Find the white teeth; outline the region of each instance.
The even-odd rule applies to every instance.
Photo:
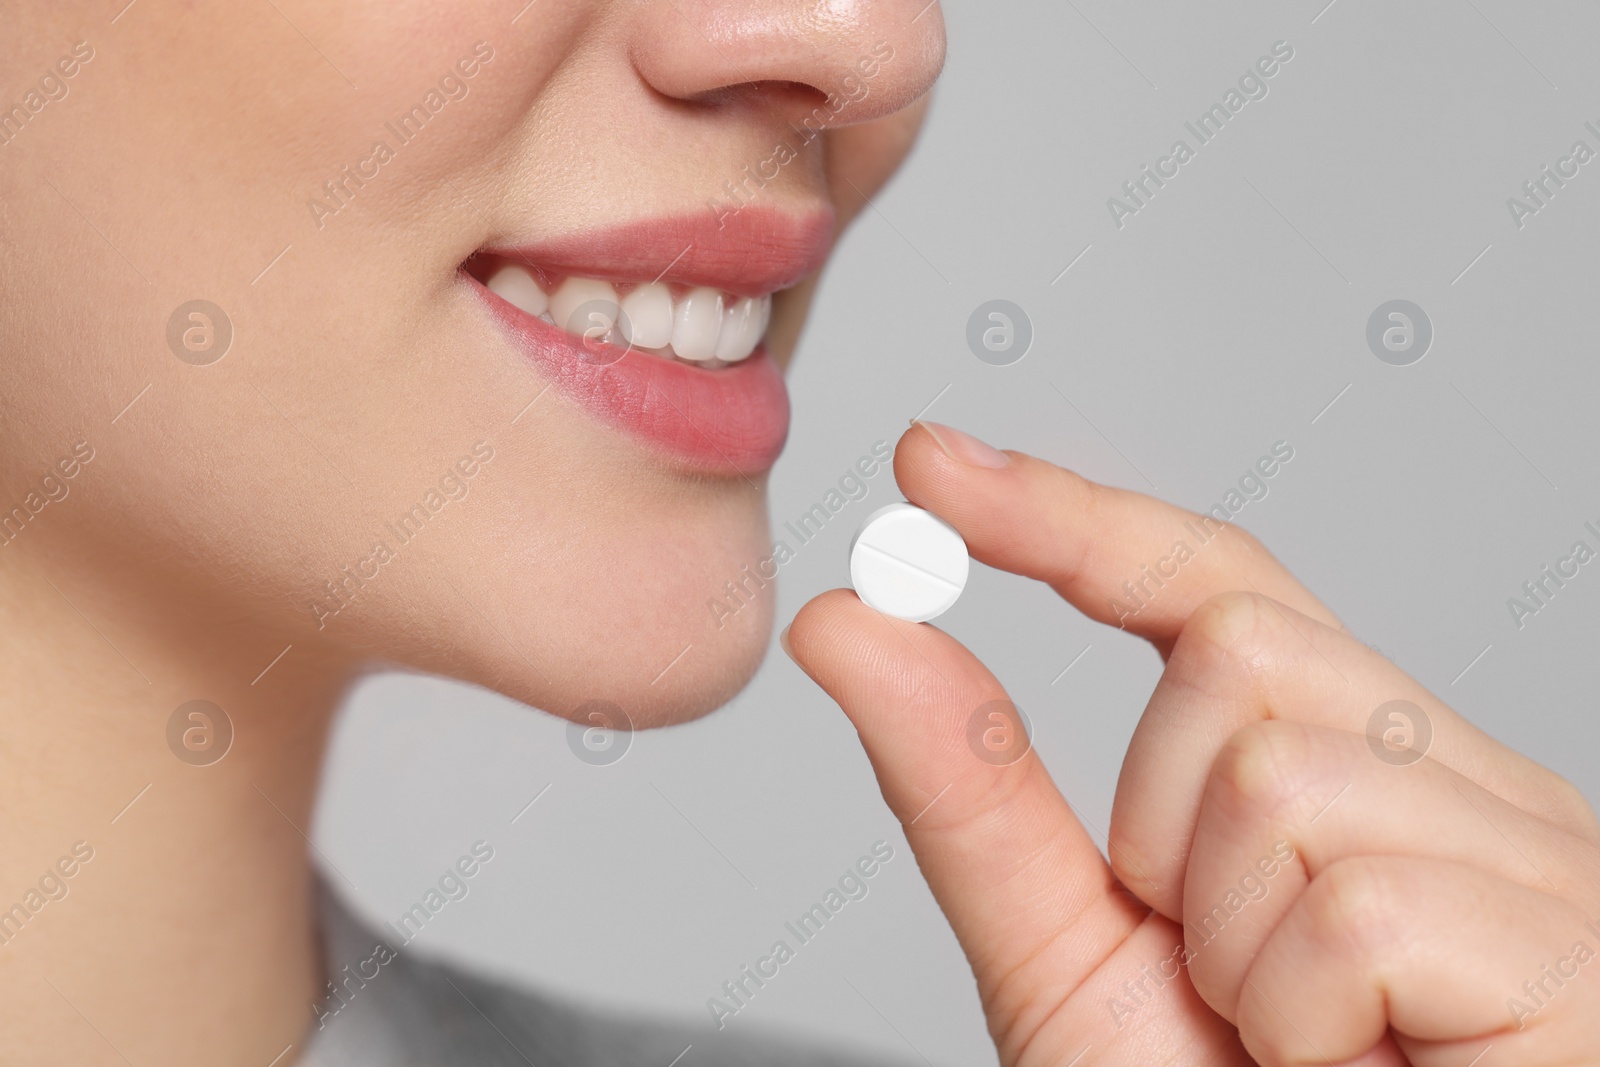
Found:
[[[723,296],[719,291],[703,287],[693,289],[677,304],[671,341],[672,348],[680,358],[695,362],[706,362],[716,357],[723,316]]]
[[[595,343],[625,345],[654,357],[681,360],[718,367],[748,359],[764,337],[771,315],[772,295],[738,298],[709,287],[695,287],[675,298],[671,287],[658,281],[638,284],[619,300],[617,287],[603,280],[569,276],[548,295],[533,271],[518,263],[504,262],[494,269],[484,284],[494,293],[526,314]]]
[[[637,347],[649,349],[664,349],[671,343],[674,327],[674,309],[670,290],[665,284],[650,283],[637,287],[622,300],[621,309],[623,313],[622,332],[627,341]]]
[[[549,299],[528,269],[517,264],[506,264],[496,271],[487,281],[487,288],[520,310],[537,317],[546,311],[549,305]]]
[[[610,333],[618,318],[619,305],[615,289],[608,282],[569,276],[550,297],[550,312],[556,325],[570,333],[599,340]]]
[[[729,363],[741,361],[750,355],[760,340],[764,328],[765,306],[771,302],[769,297],[741,299],[728,308],[725,314],[716,352],[717,358]]]
[[[759,324],[755,331],[758,343],[765,338],[771,319],[773,304],[772,294],[767,294],[759,299]]]

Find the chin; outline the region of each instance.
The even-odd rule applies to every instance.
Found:
[[[758,562],[772,555],[764,479],[716,479],[685,475],[612,440],[613,464],[596,460],[605,446],[582,431],[579,420],[566,442],[585,464],[562,464],[548,447],[523,470],[508,448],[504,465],[482,477],[504,479],[503,486],[483,485],[481,508],[451,547],[412,572],[416,580],[388,587],[369,603],[359,640],[368,658],[475,683],[557,716],[579,721],[593,701],[619,707],[636,730],[695,720],[727,703],[747,685],[765,656],[773,630],[775,583],[754,574]],[[565,488],[550,483],[551,470],[583,471]]]
[[[727,704],[748,684],[762,662],[773,633],[774,586],[753,590],[735,613],[714,618],[706,603],[713,598],[713,580],[720,587],[742,566],[717,554],[699,567],[685,566],[670,579],[620,595],[617,585],[589,591],[581,608],[558,621],[562,634],[545,642],[545,654],[536,656],[530,643],[527,659],[512,652],[504,641],[490,647],[488,660],[477,656],[465,677],[543,711],[579,722],[596,701],[619,708],[633,729],[648,729],[696,720]],[[544,620],[532,620],[519,629],[545,631]]]
[[[634,686],[617,702],[628,708],[635,728],[646,729],[692,721],[725,706],[745,688],[758,670],[770,645],[773,625],[772,595],[768,591],[752,601],[720,630],[708,626],[705,643],[697,643],[656,685]]]

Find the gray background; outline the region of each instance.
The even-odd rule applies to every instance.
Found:
[[[1600,796],[1596,738],[1598,561],[1519,631],[1505,601],[1600,520],[1600,479],[1595,475],[1594,238],[1600,214],[1600,159],[1590,164],[1519,231],[1505,204],[1521,185],[1600,123],[1600,7],[1498,0],[1177,3],[1013,2],[946,6],[951,56],[924,139],[905,172],[862,218],[830,268],[792,380],[797,421],[772,483],[775,522],[799,515],[878,439],[892,441],[918,411],[1107,481],[1206,509],[1279,439],[1296,455],[1240,517],[1362,636],[1483,727]],[[627,757],[612,767],[585,766],[567,748],[563,723],[487,693],[435,680],[384,676],[361,689],[343,718],[315,839],[370,914],[392,919],[479,837],[498,851],[463,900],[420,935],[425,948],[605,1002],[707,1020],[705,999],[759,955],[879,837],[897,844],[898,856],[728,1027],[789,1026],[944,1066],[995,1062],[968,969],[881,800],[850,725],[776,650],[753,685],[727,709],[697,724],[637,736]],[[1122,752],[1160,669],[1156,654],[1128,636],[1090,624],[1041,586],[976,565],[966,596],[941,622],[993,668],[1035,723],[1036,746],[1101,843]],[[1210,145],[1119,231],[1105,204],[1281,38],[1296,55]],[[898,496],[886,472],[783,572],[780,621],[821,589],[846,584],[845,548],[859,518]],[[1433,350],[1413,367],[1386,366],[1365,345],[1368,314],[1393,297],[1416,301],[1435,323]],[[1036,330],[1030,354],[1010,367],[984,365],[965,346],[967,316],[991,297],[1023,306]]]

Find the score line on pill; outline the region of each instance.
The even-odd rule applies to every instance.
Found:
[[[945,521],[915,505],[899,501],[879,509],[866,518],[851,542],[849,555],[851,582],[859,597],[874,610],[911,622],[927,622],[946,612],[960,596],[968,579],[970,561],[966,546],[959,533]]]

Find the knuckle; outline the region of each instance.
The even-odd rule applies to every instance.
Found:
[[[1106,513],[1108,492],[1106,488],[1065,467],[1046,463],[1041,481],[1045,491],[1040,494],[1046,513],[1054,519],[1044,525],[1067,531],[1074,529],[1102,530],[1109,525]],[[1062,554],[1054,584],[1062,588],[1076,585],[1101,569],[1097,538],[1066,535],[1057,538]]]
[[[1182,627],[1178,643],[1179,647],[1187,646],[1188,653],[1204,661],[1220,658],[1238,664],[1251,664],[1261,659],[1272,643],[1272,630],[1268,616],[1273,612],[1265,598],[1252,592],[1230,591],[1211,596],[1192,612]]]
[[[1114,824],[1110,832],[1107,850],[1108,861],[1113,875],[1119,883],[1144,902],[1149,903],[1165,888],[1152,872],[1164,871],[1166,865],[1161,855],[1148,853],[1142,842]]]
[[[1551,798],[1550,802],[1555,820],[1570,826],[1589,841],[1600,841],[1600,822],[1585,795],[1577,786],[1564,777],[1552,773],[1550,785]]]
[[[1307,934],[1314,944],[1331,955],[1360,958],[1369,957],[1377,946],[1399,944],[1405,931],[1396,929],[1402,903],[1408,896],[1402,873],[1393,865],[1374,857],[1357,857],[1336,861],[1314,878],[1304,893],[1302,905],[1306,912]]]
[[[1305,727],[1292,723],[1270,720],[1249,723],[1231,735],[1222,747],[1214,763],[1211,779],[1212,794],[1229,814],[1254,821],[1265,820],[1279,821],[1306,803],[1313,780],[1318,777],[1311,740]]]
[[[1224,551],[1241,563],[1247,566],[1264,557],[1270,558],[1270,554],[1262,542],[1248,531],[1232,522],[1221,524],[1217,536]]]

